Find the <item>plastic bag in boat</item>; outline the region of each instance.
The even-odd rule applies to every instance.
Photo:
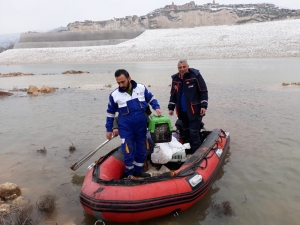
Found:
[[[168,162],[172,159],[172,155],[178,152],[186,149],[186,146],[181,144],[176,138],[172,136],[172,138],[171,142],[161,143],[156,143],[152,154],[151,155],[151,159],[153,163],[164,164]]]

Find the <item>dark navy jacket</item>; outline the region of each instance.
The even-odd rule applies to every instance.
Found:
[[[189,73],[184,74],[183,79],[179,77],[178,73],[173,75],[172,76],[172,82],[171,93],[168,109],[174,111],[175,107],[178,115],[178,118],[181,119],[180,109],[181,109],[180,103],[182,92],[184,92],[185,101],[189,120],[192,120],[200,118],[200,109],[203,108],[207,109],[208,105],[208,93],[205,81],[198,70],[189,67]]]

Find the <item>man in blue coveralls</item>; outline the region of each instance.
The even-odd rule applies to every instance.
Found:
[[[162,114],[158,102],[153,95],[144,85],[136,83],[130,76],[128,72],[124,69],[120,69],[115,72],[115,77],[119,87],[110,94],[107,112],[106,127],[106,136],[109,141],[112,137],[113,122],[115,117],[115,113],[118,112],[118,130],[121,140],[121,148],[124,155],[124,162],[126,167],[125,174],[128,178],[137,177],[149,177],[150,174],[143,172],[142,169],[147,153],[146,139],[147,127],[147,118],[145,112],[149,103],[158,116]]]

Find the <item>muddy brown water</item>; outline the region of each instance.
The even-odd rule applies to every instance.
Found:
[[[252,59],[204,60],[190,61],[190,66],[200,70],[207,84],[209,92],[209,108],[203,121],[207,130],[217,128],[222,128],[230,132],[231,138],[230,149],[212,187],[206,196],[188,210],[180,213],[178,218],[170,215],[133,224],[243,224],[287,224],[299,224],[300,180],[299,176],[300,140],[300,85],[281,86],[282,82],[300,82],[300,58],[279,58],[277,59]],[[30,84],[40,88],[45,85],[59,88],[54,93],[28,97],[25,92],[14,92],[13,96],[0,98],[0,183],[12,182],[22,186],[22,195],[35,203],[40,195],[50,193],[59,196],[56,214],[41,223],[66,224],[70,223],[92,225],[97,219],[86,214],[81,207],[79,200],[80,189],[88,166],[95,160],[120,144],[118,137],[107,144],[91,159],[74,173],[69,167],[76,161],[105,141],[105,120],[108,95],[116,86],[113,73],[116,69],[123,68],[127,69],[135,81],[145,84],[152,91],[160,103],[164,113],[167,113],[171,75],[176,72],[176,61],[165,61],[161,62],[141,62],[92,64],[30,65],[0,66],[0,73],[19,72],[37,74],[32,76],[10,77],[0,77],[0,91],[8,91],[14,88],[27,88]],[[212,205],[229,201],[234,212],[233,216],[218,214]],[[62,75],[61,72],[71,69],[89,71],[91,74]],[[73,154],[69,153],[71,141],[77,149]],[[45,148],[47,153],[36,151]],[[105,224],[115,224],[110,221]],[[176,117],[172,117],[173,124]]]

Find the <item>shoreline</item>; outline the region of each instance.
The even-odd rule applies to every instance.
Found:
[[[155,60],[145,60],[125,61],[113,61],[85,62],[53,62],[49,63],[45,62],[25,63],[17,63],[1,64],[0,62],[0,66],[20,66],[25,65],[23,66],[30,65],[67,65],[86,64],[90,64],[109,63],[127,63],[146,62],[150,62],[148,63],[155,62],[162,62],[175,61],[176,64],[179,59],[175,58],[177,59],[168,59],[164,60],[159,59]],[[272,59],[278,59],[282,58],[289,59],[287,58],[294,59],[300,58],[300,54],[299,56],[288,56],[268,57],[249,57],[245,58],[241,57],[237,58],[210,58],[206,59],[202,58],[199,59],[183,58],[186,59],[190,62],[190,61],[205,60],[228,60],[235,59],[239,60],[248,59],[267,59],[265,60]],[[49,73],[51,74],[40,74],[43,75],[57,75],[55,74]],[[3,77],[5,78],[5,76],[0,76],[0,78]],[[32,74],[35,75],[40,75],[38,74]],[[59,74],[61,73],[56,73]]]
[[[126,63],[147,62],[158,62],[169,61],[173,61],[177,63],[179,59],[175,58],[173,59],[167,59],[147,60],[136,60],[134,61],[130,60],[126,61],[96,61],[90,62],[92,61],[86,62],[87,61],[61,62],[52,62],[50,63],[46,62],[20,63],[14,63],[2,64],[0,61],[0,66],[8,66],[29,65],[68,65],[85,64],[89,64],[110,63]],[[200,58],[196,59],[188,58],[184,58],[182,59],[187,59],[190,63],[190,61],[205,60],[233,60],[254,59],[273,59],[288,58],[293,59],[300,58],[300,54],[299,56],[290,56],[262,57],[249,57],[229,58]],[[12,77],[10,76],[1,76],[0,74],[0,78],[7,77]],[[43,75],[55,75],[53,74],[40,74]],[[35,75],[41,75],[39,74],[32,74]]]
[[[191,28],[167,29],[147,30],[139,36],[131,40],[115,45],[107,46],[56,48],[11,49],[0,54],[0,65],[39,64],[61,64],[84,63],[115,62],[166,61],[177,60],[181,58],[186,58],[190,60],[221,59],[256,58],[265,58],[300,57],[300,19],[277,21],[239,25],[210,26]]]

